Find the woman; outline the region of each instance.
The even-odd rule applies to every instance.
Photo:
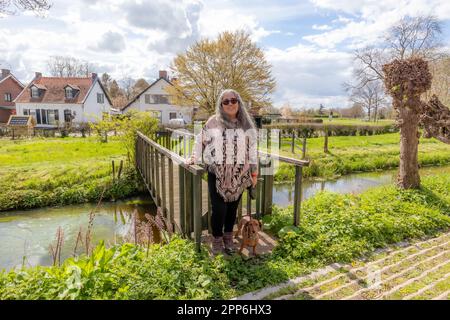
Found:
[[[196,138],[196,143],[193,156],[189,162],[202,163],[202,156],[208,172],[208,189],[211,199],[212,214],[211,219],[213,238],[212,251],[214,255],[224,252],[232,255],[235,251],[233,243],[233,228],[236,218],[238,205],[243,192],[247,187],[256,187],[258,170],[257,161],[257,153],[256,128],[251,117],[248,113],[239,93],[231,89],[226,89],[219,95],[216,106],[216,113],[208,119],[201,132]]]

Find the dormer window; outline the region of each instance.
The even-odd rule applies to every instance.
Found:
[[[32,86],[31,89],[31,97],[34,98],[38,98],[39,96],[39,90],[36,86]]]
[[[66,99],[73,99],[73,91],[71,87],[66,87],[65,89],[65,93]]]

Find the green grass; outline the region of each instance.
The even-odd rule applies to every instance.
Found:
[[[0,207],[0,211],[8,210],[33,208],[54,205],[62,205],[86,202],[97,201],[106,185],[105,199],[116,199],[125,197],[136,193],[137,189],[134,169],[126,162],[125,151],[119,140],[113,138],[107,143],[99,143],[95,137],[90,138],[65,138],[39,139],[14,141],[2,139],[0,149]],[[119,181],[112,182],[112,172],[111,163],[112,159],[118,164],[121,160],[125,160],[125,168]]]
[[[329,153],[323,153],[324,137],[307,139],[307,152],[306,157],[311,160],[310,166],[303,169],[303,177],[334,177],[351,173],[360,172],[369,172],[390,169],[398,167],[399,161],[400,148],[399,143],[400,137],[398,133],[387,134],[368,136],[359,136],[329,137]],[[436,166],[450,164],[450,146],[435,139],[427,139],[421,138],[419,145],[419,165],[424,166],[428,166],[432,165]],[[289,165],[280,163],[279,169],[275,175],[275,181],[293,180],[295,176],[294,168]],[[288,157],[301,158],[301,151],[300,140],[296,141],[298,144],[295,155],[291,153],[290,139],[285,138],[282,143],[280,154]]]
[[[0,299],[226,299],[267,286],[273,285],[333,262],[348,262],[363,255],[370,255],[374,249],[408,239],[435,235],[450,229],[450,173],[423,177],[423,187],[419,190],[402,191],[392,186],[373,188],[359,195],[346,195],[323,192],[305,201],[302,207],[301,225],[298,232],[289,232],[281,238],[273,253],[247,260],[237,256],[226,259],[222,256],[210,258],[205,247],[197,254],[193,242],[176,237],[167,245],[152,245],[147,256],[144,248],[130,244],[124,244],[107,249],[101,244],[90,257],[83,256],[66,260],[61,267],[42,267],[26,268],[0,273]],[[285,209],[275,208],[274,214],[264,222],[275,232],[292,221],[292,206]]]

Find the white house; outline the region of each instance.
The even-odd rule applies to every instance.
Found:
[[[41,73],[36,72],[36,76],[14,101],[16,106],[16,115],[31,115],[36,119],[37,127],[51,128],[66,123],[76,123],[94,122],[105,114],[109,114],[112,106],[111,100],[96,74],[93,72],[91,77],[42,77]]]
[[[168,92],[164,90],[168,85],[172,85],[167,75],[167,71],[159,71],[159,78],[151,84],[129,102],[126,106],[121,109],[123,113],[132,109],[140,111],[146,111],[150,112],[158,119],[160,124],[168,124],[170,119],[176,118],[185,120],[188,125],[192,122],[193,108],[174,105],[170,104]]]

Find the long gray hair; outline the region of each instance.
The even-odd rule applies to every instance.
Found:
[[[246,106],[238,92],[232,89],[224,89],[220,94],[217,100],[216,105],[216,117],[227,129],[236,127],[230,120],[228,116],[223,109],[222,100],[223,96],[228,93],[232,93],[238,101],[239,107],[236,117],[237,117],[239,123],[239,127],[240,127],[244,130],[252,129],[256,129],[255,123],[254,123],[252,118],[248,112]]]

